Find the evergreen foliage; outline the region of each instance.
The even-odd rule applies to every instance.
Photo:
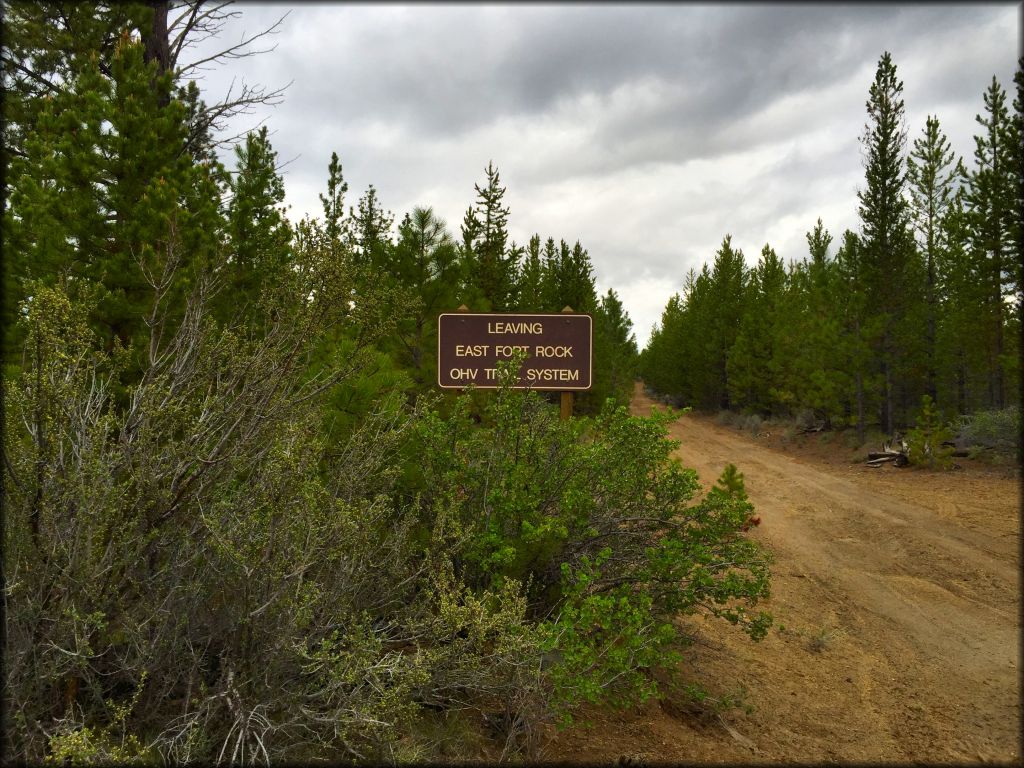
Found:
[[[476,205],[468,207],[462,227],[462,257],[464,261],[471,293],[467,303],[478,311],[511,311],[516,305],[517,262],[514,252],[507,248],[508,235],[507,226],[510,209],[501,205],[506,189],[500,185],[500,174],[491,161],[485,170],[486,180],[484,186],[474,185],[477,195]]]
[[[219,213],[218,168],[203,163],[195,164],[185,150],[186,112],[181,102],[169,98],[171,83],[169,75],[156,76],[154,64],[144,63],[142,45],[125,33],[117,42],[109,60],[109,76],[104,76],[99,56],[93,55],[77,75],[38,109],[36,129],[24,142],[24,156],[12,158],[9,170],[11,185],[4,225],[10,256],[4,361],[16,363],[19,338],[13,312],[29,295],[28,284],[38,281],[53,285],[57,280],[84,281],[101,291],[93,315],[93,325],[110,349],[116,343],[132,351],[136,359],[123,373],[128,381],[137,376],[142,366],[141,340],[155,308],[153,294],[167,279],[174,279],[174,290],[166,296],[171,305],[182,306],[186,288],[196,273],[220,259],[220,233],[225,229]],[[179,240],[186,246],[178,251],[171,244]]]
[[[948,210],[957,191],[956,181],[966,173],[959,158],[954,165],[954,155],[945,136],[940,131],[938,118],[928,116],[922,137],[915,140],[914,150],[907,159],[908,177],[914,222],[919,239],[918,246],[925,259],[925,296],[927,315],[925,354],[928,362],[927,381],[928,394],[933,402],[937,396],[936,335],[938,316],[937,259],[943,245],[941,223]]]
[[[1001,408],[1007,404],[1007,374],[1015,375],[1018,370],[1015,354],[1007,354],[1016,346],[1008,336],[1008,309],[1004,300],[1008,296],[1017,296],[1022,287],[1016,282],[1020,251],[1011,256],[1020,214],[1017,204],[1021,170],[1014,160],[1020,156],[1019,144],[1021,136],[1014,121],[1009,118],[1005,91],[994,77],[984,96],[985,114],[975,117],[982,131],[975,138],[975,164],[968,175],[964,198],[969,243],[976,265],[976,277],[982,285],[985,296],[983,305],[978,308],[984,319],[983,341],[987,358],[988,378],[988,399],[990,407]]]
[[[949,416],[1014,405],[1019,402],[1020,263],[1022,164],[1021,138],[1023,73],[1016,74],[1017,95],[1011,115],[1004,90],[995,79],[984,93],[973,167],[955,156],[936,116],[929,116],[907,155],[902,83],[889,53],[881,55],[866,104],[868,119],[861,137],[866,183],[859,193],[860,232],[844,231],[833,256],[830,250],[833,239],[820,219],[807,235],[808,255],[782,266],[782,261],[767,244],[758,263],[748,270],[727,237],[709,265],[685,275],[682,292],[670,298],[639,359],[639,373],[648,385],[677,403],[713,412],[725,408],[784,418],[807,414],[826,426],[855,426],[862,443],[870,426],[891,434],[942,412]],[[918,410],[923,396],[929,397],[929,409]]]
[[[157,33],[169,4],[62,7],[14,3],[3,55],[13,119],[4,126],[11,187],[4,214],[7,300],[4,321],[4,527],[6,753],[23,762],[373,761],[431,754],[418,729],[432,713],[471,710],[506,724],[505,753],[535,754],[534,725],[555,715],[568,720],[582,700],[630,703],[655,691],[651,670],[666,663],[678,638],[670,620],[678,612],[716,613],[760,638],[769,618],[747,610],[768,594],[767,557],[741,533],[748,505],[738,500],[691,504],[694,476],[671,460],[664,418],[632,419],[625,413],[637,352],[629,317],[613,289],[598,300],[590,256],[582,244],[533,236],[525,249],[508,241],[504,188],[492,162],[464,224],[461,248],[430,207],[416,207],[395,224],[373,186],[345,213],[348,188],[337,152],[330,159],[321,217],[289,221],[277,158],[267,127],[241,137],[230,172],[213,159],[218,115],[173,64],[180,44]],[[577,409],[595,416],[562,423],[544,397],[512,391],[441,398],[431,395],[436,372],[436,316],[466,301],[478,310],[560,311],[565,304],[594,315],[595,385]]]
[[[952,465],[951,455],[953,448],[943,444],[952,441],[953,433],[943,421],[930,396],[926,394],[922,396],[920,412],[916,420],[916,427],[907,433],[907,441],[909,448],[908,456],[911,463],[933,468],[949,469]]]
[[[326,235],[330,240],[339,241],[346,239],[347,233],[347,223],[344,219],[344,196],[348,190],[348,183],[344,180],[343,169],[336,152],[332,152],[331,158],[328,168],[327,194],[319,194],[324,214],[324,224]]]
[[[858,193],[862,231],[861,254],[861,270],[868,301],[868,312],[879,319],[878,336],[870,340],[883,394],[879,403],[879,422],[884,432],[891,433],[895,427],[897,401],[911,372],[909,349],[912,337],[918,337],[911,328],[911,314],[916,286],[913,280],[913,271],[916,254],[911,237],[909,204],[905,196],[906,177],[905,164],[906,127],[904,122],[903,83],[898,80],[890,54],[886,51],[880,59],[867,104],[868,119],[861,142],[864,149],[866,188]]]
[[[227,210],[227,231],[230,254],[221,272],[226,287],[221,315],[225,323],[249,321],[265,287],[280,282],[291,265],[290,253],[292,232],[283,207],[284,183],[277,171],[276,154],[270,145],[267,128],[263,127],[257,132],[248,134],[244,143],[235,147],[237,169],[227,184],[231,195]]]
[[[415,382],[422,390],[431,387],[436,380],[437,314],[455,308],[463,273],[463,264],[459,261],[457,247],[447,230],[445,221],[436,216],[432,208],[417,208],[405,216],[399,227],[398,243],[391,249],[386,271],[409,291],[411,296],[408,317],[399,327],[398,338],[401,344],[399,359],[411,368]]]
[[[543,647],[561,658],[552,675],[554,703],[563,715],[583,700],[624,705],[645,699],[657,690],[654,681],[644,673],[679,641],[672,617],[704,610],[741,626],[754,638],[763,637],[771,618],[753,609],[768,593],[768,557],[756,544],[738,534],[751,513],[738,475],[722,476],[728,492],[711,493],[696,504],[697,476],[670,458],[676,444],[665,437],[665,425],[675,417],[662,413],[646,418],[629,417],[625,408],[609,401],[596,417],[561,421],[537,394],[503,389],[487,404],[486,429],[474,428],[466,397],[452,419],[425,421],[421,501],[429,510],[450,497],[461,500],[461,516],[446,523],[459,543],[454,556],[468,585],[495,590],[511,581],[525,586],[527,614],[542,618]],[[506,375],[517,367],[506,365]]]
[[[610,289],[601,299],[594,311],[593,357],[594,363],[592,390],[583,397],[602,403],[604,398],[610,397],[622,405],[628,404],[632,392],[638,354],[636,341],[632,331],[632,323],[614,289]],[[589,406],[588,400],[581,398],[584,410]]]

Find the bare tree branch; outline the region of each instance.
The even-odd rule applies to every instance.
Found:
[[[266,29],[248,37],[244,36],[239,42],[225,49],[190,63],[177,69],[179,78],[186,76],[190,73],[199,70],[206,64],[213,62],[219,63],[223,60],[233,60],[246,58],[264,53],[271,52],[277,48],[276,44],[268,48],[257,50],[244,50],[254,42],[269,35],[274,35],[279,33],[281,25],[290,13],[289,10],[279,19]]]

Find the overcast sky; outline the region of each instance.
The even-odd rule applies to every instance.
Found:
[[[1019,49],[1020,4],[862,4],[858,5],[610,4],[385,5],[380,4],[239,4],[240,16],[224,28],[219,45],[267,27],[288,11],[271,53],[235,62],[200,81],[209,102],[224,94],[232,76],[275,88],[291,81],[283,104],[243,118],[239,128],[265,121],[281,161],[291,217],[320,213],[330,153],[337,151],[349,186],[347,205],[354,206],[371,182],[396,220],[417,205],[434,207],[455,238],[489,160],[498,167],[511,211],[510,236],[522,245],[534,233],[583,243],[595,267],[599,293],[614,287],[631,315],[640,347],[688,269],[710,261],[727,233],[752,265],[767,241],[786,262],[806,255],[805,234],[820,216],[837,244],[845,228],[857,229],[857,190],[864,184],[860,145],[867,95],[882,51],[890,51],[904,86],[908,143],[920,135],[928,114],[937,115],[954,148],[970,165],[983,93],[994,74],[1009,92]]]

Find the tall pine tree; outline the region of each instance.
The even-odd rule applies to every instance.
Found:
[[[956,159],[947,139],[940,129],[938,117],[928,116],[922,136],[914,141],[913,150],[907,160],[909,189],[914,223],[918,238],[918,246],[924,258],[926,275],[925,296],[927,308],[926,346],[927,370],[927,393],[934,402],[939,402],[936,341],[938,318],[937,263],[942,245],[941,224],[955,194],[958,180],[964,172],[960,160]]]
[[[226,290],[219,296],[218,314],[224,322],[242,321],[251,323],[261,315],[258,304],[264,286],[276,284],[289,264],[292,232],[283,207],[285,193],[283,180],[278,172],[275,152],[270,144],[267,127],[262,127],[258,132],[249,132],[244,143],[235,147],[236,170],[229,184],[231,195],[227,213],[230,257],[223,271]]]
[[[881,318],[880,333],[873,345],[883,384],[883,394],[880,406],[880,422],[884,431],[891,433],[896,423],[897,377],[903,372],[906,352],[903,342],[912,330],[900,326],[905,322],[910,301],[913,249],[907,201],[904,196],[905,186],[904,154],[906,142],[904,118],[903,83],[897,79],[890,53],[885,52],[880,59],[866,105],[868,118],[861,140],[865,156],[866,187],[858,193],[862,233],[860,253],[863,287],[869,298],[869,312]]]
[[[394,277],[410,297],[410,312],[398,325],[397,336],[400,343],[399,360],[411,367],[415,383],[421,387],[430,385],[436,378],[437,315],[454,307],[462,277],[456,245],[447,230],[445,222],[436,215],[432,208],[418,207],[404,217],[398,228],[398,242],[388,251],[391,255],[387,265],[387,272]]]
[[[977,274],[985,288],[986,295],[982,311],[987,320],[988,386],[989,406],[997,408],[1005,407],[1007,385],[1006,368],[1009,362],[1006,333],[1007,309],[1004,298],[1013,293],[1017,261],[1014,257],[1014,234],[1017,221],[1018,177],[1014,164],[1019,137],[1007,109],[1005,92],[994,76],[984,95],[985,114],[975,118],[983,130],[975,138],[974,167],[968,175],[965,208],[968,214],[969,237],[977,263]]]
[[[24,140],[24,155],[13,158],[9,169],[11,184],[5,218],[8,252],[9,310],[30,295],[32,281],[74,280],[76,285],[93,285],[100,299],[93,314],[94,327],[109,346],[116,342],[132,350],[136,360],[125,372],[129,381],[139,369],[151,335],[160,333],[159,315],[180,311],[191,275],[218,263],[223,223],[218,212],[220,191],[215,181],[220,169],[207,163],[196,164],[186,150],[187,109],[171,95],[171,75],[158,75],[154,64],[144,62],[142,45],[125,29],[111,57],[109,74],[103,72],[100,56],[93,54],[75,77],[42,102],[34,132]],[[19,342],[16,327],[5,326],[5,360],[12,361]]]
[[[483,186],[476,184],[477,202],[467,210],[462,228],[463,256],[470,288],[469,305],[481,311],[508,311],[516,306],[517,262],[507,249],[508,235],[507,227],[509,208],[502,205],[506,189],[500,185],[500,174],[491,161],[485,171],[486,180]]]

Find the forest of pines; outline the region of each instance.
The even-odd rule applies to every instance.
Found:
[[[836,244],[820,218],[807,235],[808,253],[785,260],[767,243],[753,267],[726,235],[711,265],[687,274],[680,294],[671,297],[641,357],[640,374],[648,386],[682,404],[709,411],[728,409],[771,417],[793,417],[803,412],[829,426],[856,426],[862,443],[867,428],[889,435],[914,425],[926,398],[949,417],[1020,404],[1020,351],[1022,192],[1022,120],[1024,116],[1024,79],[1018,69],[1012,111],[1005,91],[995,78],[984,94],[972,164],[954,156],[937,116],[929,116],[909,146],[904,116],[903,87],[890,54],[884,53],[869,89],[866,123],[860,137],[866,179],[858,190],[860,231],[844,231]]]

